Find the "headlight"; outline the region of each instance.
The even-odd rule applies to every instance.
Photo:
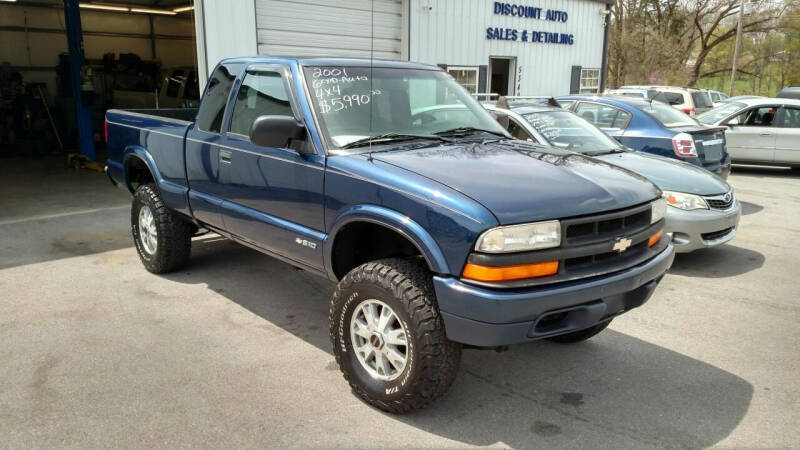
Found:
[[[654,201],[651,205],[651,224],[658,222],[666,216],[666,208],[667,202],[663,197]]]
[[[485,232],[479,237],[475,247],[475,251],[489,253],[506,253],[526,251],[550,248],[559,246],[561,239],[561,227],[558,220],[544,222],[498,227],[492,229]]]
[[[696,195],[685,193],[668,191],[664,191],[664,198],[669,205],[683,210],[708,209],[708,205],[702,197]]]

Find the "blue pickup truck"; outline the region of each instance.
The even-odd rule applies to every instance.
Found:
[[[336,359],[354,393],[368,403],[389,412],[401,413],[424,407],[444,394],[455,378],[463,347],[496,348],[545,338],[564,343],[583,341],[605,329],[613,317],[645,303],[672,262],[674,251],[669,239],[662,238],[666,203],[657,187],[639,175],[583,155],[514,139],[451,76],[436,67],[416,63],[354,59],[263,57],[223,60],[212,73],[198,110],[108,110],[106,117],[109,179],[133,194],[131,221],[134,243],[146,269],[156,274],[177,270],[188,263],[192,237],[207,229],[338,283],[330,305],[330,334]]]

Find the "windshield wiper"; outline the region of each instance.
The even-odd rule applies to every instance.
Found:
[[[366,146],[375,143],[393,142],[417,139],[421,139],[436,140],[444,142],[453,142],[453,140],[445,137],[439,136],[435,134],[423,134],[401,133],[390,132],[374,136],[370,136],[353,141],[340,147],[340,149],[346,149]]]
[[[625,153],[628,151],[622,148],[612,148],[610,149],[604,150],[600,150],[588,152],[584,153],[588,156],[594,156],[605,155],[610,154]]]
[[[470,126],[463,126],[441,131],[434,133],[436,135],[442,136],[444,135],[465,136],[472,133],[480,132],[487,133],[498,136],[506,138],[509,136],[504,133],[500,132],[486,129],[478,128]]]

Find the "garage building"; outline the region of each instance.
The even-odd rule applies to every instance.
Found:
[[[198,58],[202,70],[208,72],[220,58],[256,54],[265,55],[344,56],[410,60],[438,65],[445,68],[472,93],[490,92],[508,95],[544,95],[597,92],[603,85],[604,48],[607,42],[606,27],[609,5],[603,0],[519,0],[511,3],[488,0],[351,0],[334,2],[323,0],[196,0]]]
[[[195,107],[208,75],[221,58],[255,55],[344,56],[418,61],[442,67],[472,93],[495,93],[505,95],[548,95],[597,92],[603,88],[609,0],[517,0],[510,2],[483,0],[129,0],[108,1],[50,0],[0,0],[0,156],[28,156],[79,151],[85,161],[103,162],[103,117],[108,108]]]

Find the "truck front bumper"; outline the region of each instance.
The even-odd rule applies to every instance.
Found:
[[[490,347],[522,343],[588,328],[641,305],[648,300],[660,280],[672,264],[674,257],[674,248],[670,244],[666,249],[648,261],[620,272],[593,278],[532,288],[500,290],[471,285],[454,278],[434,276],[434,286],[448,339],[473,346]]]

